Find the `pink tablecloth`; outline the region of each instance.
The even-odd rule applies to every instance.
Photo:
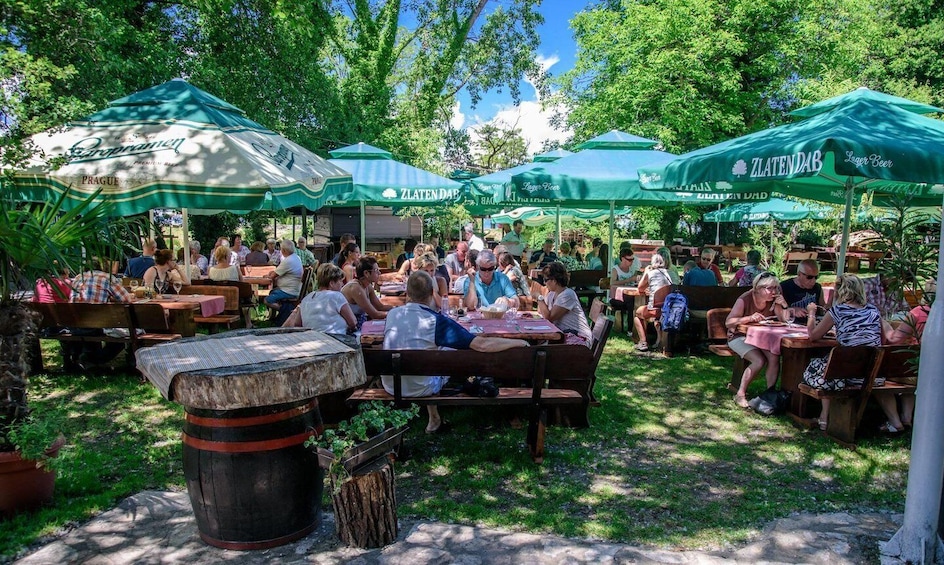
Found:
[[[521,315],[514,319],[484,319],[477,313],[472,313],[469,318],[460,318],[459,324],[479,335],[490,337],[503,337],[525,339],[533,337],[543,339],[560,339],[561,330],[557,326],[543,318],[526,318]],[[382,336],[384,332],[385,320],[367,320],[362,327],[362,335],[369,336]]]
[[[167,298],[160,298],[152,299],[151,301],[159,304],[166,309],[182,309],[191,308],[195,309],[199,307],[201,316],[206,317],[221,314],[225,308],[225,300],[223,296],[213,295],[180,295],[179,297]]]
[[[801,325],[785,326],[773,326],[756,325],[748,327],[745,342],[750,345],[770,351],[778,356],[781,352],[781,339],[786,336],[791,337],[808,337],[808,332],[806,327]]]

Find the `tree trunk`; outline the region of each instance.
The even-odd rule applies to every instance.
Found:
[[[398,527],[396,511],[395,479],[392,461],[388,456],[380,457],[356,471],[351,478],[338,486],[333,475],[331,479],[332,487],[332,499],[338,535],[341,541],[351,546],[366,549],[379,548],[394,542],[398,534]]]

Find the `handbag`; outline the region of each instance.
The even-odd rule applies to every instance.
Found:
[[[491,377],[485,377],[473,376],[465,380],[462,385],[462,392],[468,396],[479,397],[495,397],[499,395],[499,388]]]
[[[785,413],[789,405],[792,392],[784,390],[778,390],[774,387],[770,387],[749,403],[752,409],[761,414],[768,416],[781,414]]]

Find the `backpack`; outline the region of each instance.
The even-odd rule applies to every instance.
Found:
[[[689,318],[687,299],[684,294],[679,291],[674,291],[667,296],[661,310],[661,323],[663,331],[675,332],[680,331],[682,327]]]

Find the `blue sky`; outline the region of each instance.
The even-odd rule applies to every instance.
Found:
[[[531,150],[536,150],[547,137],[562,139],[569,137],[569,132],[555,132],[550,130],[545,121],[549,113],[540,111],[534,89],[522,79],[521,86],[521,107],[514,107],[509,91],[486,93],[474,110],[465,91],[460,92],[458,112],[462,114],[461,127],[466,127],[496,119],[504,122],[508,125],[515,123],[521,128]],[[539,61],[553,62],[548,71],[555,76],[573,67],[576,56],[576,46],[569,25],[569,20],[591,2],[587,0],[544,0],[540,10],[546,22],[539,27],[541,42],[538,51]],[[494,9],[491,3],[486,9]],[[453,124],[457,125],[458,121],[454,120]]]

